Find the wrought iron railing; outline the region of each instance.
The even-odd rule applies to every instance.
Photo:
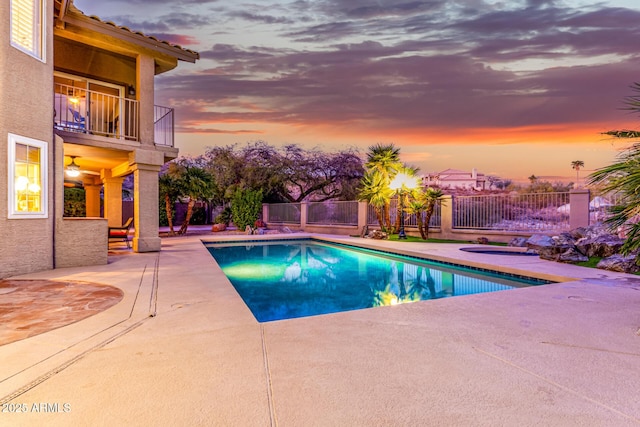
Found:
[[[93,135],[138,141],[140,133],[139,127],[139,101],[58,83],[54,83],[54,108],[55,114],[54,125],[56,129]],[[174,109],[161,106],[154,106],[154,141],[156,145],[174,147]]]
[[[154,141],[156,145],[172,147],[174,146],[174,109],[172,108],[155,105],[154,108]]]
[[[429,227],[440,227],[441,223],[441,203],[437,201],[429,223]],[[379,225],[374,205],[369,205],[368,209],[367,224],[375,227],[379,227]],[[398,211],[397,206],[397,197],[390,200],[390,216],[392,225],[396,223],[396,219]],[[405,213],[405,227],[417,227],[417,219],[415,214],[411,214]]]
[[[115,138],[122,138],[132,140],[138,140],[139,134],[138,118],[139,114],[139,105],[138,101],[63,84],[54,83],[54,109],[55,113],[54,124],[56,129],[68,131]]]
[[[358,225],[358,201],[327,201],[325,202],[309,202],[307,208],[307,223],[310,224],[347,225]]]
[[[301,217],[300,215],[301,211],[300,207],[300,203],[279,203],[275,204],[269,204],[267,223],[271,222],[282,223],[291,223],[300,224]]]
[[[464,229],[496,230],[511,231],[535,231],[568,229],[570,212],[569,197],[570,193],[566,192],[556,193],[539,193],[504,195],[460,196],[453,197],[453,228]]]

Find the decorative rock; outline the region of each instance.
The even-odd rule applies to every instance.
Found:
[[[572,246],[574,245],[576,240],[575,239],[572,235],[571,233],[564,232],[552,237],[556,245],[567,246]]]
[[[282,226],[281,232],[284,233],[288,234],[292,233],[291,229],[289,229],[289,227],[284,226],[283,228]]]
[[[582,253],[590,257],[596,256],[604,258],[609,257],[616,253],[618,253],[624,242],[624,240],[616,236],[609,234],[603,234],[593,237],[584,237],[576,242],[576,248]]]
[[[573,246],[569,245],[550,245],[548,246],[540,246],[537,250],[539,254],[541,259],[549,260],[554,261],[559,261],[560,255],[564,253],[573,248]]]
[[[489,243],[489,239],[485,237],[480,237],[478,238],[477,239],[477,243],[480,244],[485,244],[485,245]]]
[[[527,245],[527,241],[528,239],[524,237],[515,237],[509,242],[508,246],[517,247],[526,247]]]
[[[640,271],[640,267],[636,263],[636,255],[631,254],[631,255],[624,256],[620,254],[615,254],[609,257],[604,258],[597,264],[597,268],[603,269],[611,271],[621,272],[628,273],[635,273]]]
[[[388,234],[379,230],[372,230],[364,237],[373,239],[380,240],[388,239]]]
[[[531,236],[526,242],[526,246],[530,249],[535,250],[539,252],[543,248],[550,247],[554,246],[554,240],[550,236],[541,234],[537,234]]]
[[[212,228],[212,232],[216,232],[225,231],[226,229],[226,225],[221,223],[216,223],[218,224],[213,224]]]
[[[573,247],[569,248],[569,249],[558,256],[557,261],[565,263],[572,263],[585,262],[589,260],[589,258],[578,251]]]

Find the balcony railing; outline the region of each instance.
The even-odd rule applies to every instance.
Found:
[[[172,147],[174,146],[174,109],[172,108],[155,105],[154,108],[154,140],[156,145]]]
[[[106,94],[101,92],[80,88],[58,83],[54,83],[54,105],[55,113],[54,124],[57,129],[68,131],[115,138],[121,138],[138,141],[139,136],[139,126],[138,122],[139,110],[139,101]]]
[[[58,83],[54,83],[54,127],[59,130],[135,141],[139,141],[140,130],[139,119],[139,101]],[[174,110],[168,107],[154,106],[154,141],[156,145],[174,147]]]

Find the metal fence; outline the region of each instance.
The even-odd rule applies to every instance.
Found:
[[[441,226],[441,202],[437,202],[434,208],[434,210],[429,223],[429,227],[433,227],[436,228]],[[375,227],[379,227],[379,223],[376,215],[375,206],[369,205],[368,209],[367,224]],[[395,224],[398,212],[397,204],[399,199],[395,198],[390,201],[390,211],[391,223]],[[405,214],[405,227],[417,227],[417,219],[415,214]]]
[[[154,107],[154,141],[156,145],[172,147],[174,146],[174,109],[167,107],[156,105]]]
[[[307,206],[307,223],[310,224],[347,225],[358,225],[358,201],[328,201],[326,202],[309,202]]]
[[[56,129],[115,138],[124,138],[138,141],[138,114],[139,104],[136,100],[115,96],[99,91],[89,90],[54,82],[54,109],[55,113],[54,124]]]
[[[471,229],[513,231],[534,231],[568,229],[570,209],[568,192],[557,193],[540,193],[505,195],[459,196],[453,198],[453,228],[462,229]]]
[[[264,220],[268,223],[270,222],[283,223],[294,223],[299,224],[301,219],[300,215],[301,211],[300,203],[279,203],[277,204],[269,204],[268,218]]]

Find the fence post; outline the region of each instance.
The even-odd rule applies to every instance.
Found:
[[[590,193],[588,189],[570,190],[570,216],[569,221],[570,229],[574,229],[578,227],[585,227],[589,225],[589,209]]]
[[[454,200],[452,195],[445,195],[440,198],[441,208],[441,223],[440,227],[441,231],[441,237],[444,239],[452,238],[453,230],[453,204]]]
[[[262,206],[262,221],[265,221],[263,222],[268,223],[269,219],[269,204],[263,203]]]
[[[308,206],[308,202],[301,202],[300,205],[300,227],[301,231],[305,231],[307,223]]]

